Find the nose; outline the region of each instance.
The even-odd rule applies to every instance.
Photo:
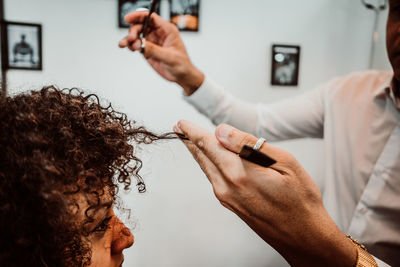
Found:
[[[123,250],[132,246],[134,242],[134,237],[130,230],[117,218],[116,217],[116,221],[114,225],[113,236],[113,240],[111,248],[111,253],[116,254],[121,253]]]

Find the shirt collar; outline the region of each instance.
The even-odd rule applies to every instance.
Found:
[[[393,79],[392,80],[389,94],[391,98],[395,104],[398,110],[399,109],[400,111],[400,100],[399,96],[396,97],[394,90],[393,83],[395,82],[393,77]],[[399,83],[398,80],[397,83]],[[397,85],[400,86],[400,84]],[[399,89],[398,87],[397,89]]]
[[[392,72],[388,75],[384,77],[381,78],[381,84],[375,92],[375,97],[378,97],[384,95],[388,96],[394,103],[397,108],[400,109],[400,99],[395,96],[394,94],[393,85],[393,81],[394,77]]]

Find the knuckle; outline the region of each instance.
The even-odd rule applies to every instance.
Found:
[[[238,187],[247,187],[247,186],[249,182],[249,181],[248,177],[244,174],[239,174],[233,179],[232,180],[233,184]]]
[[[236,166],[233,166],[227,169],[226,174],[226,178],[229,183],[236,188],[242,188],[247,186],[249,182],[249,179],[247,174],[245,170],[241,168],[237,168],[237,164]]]
[[[179,78],[184,78],[186,76],[187,70],[186,65],[184,64],[180,64],[184,61],[179,57],[177,57],[175,62],[173,63],[175,70],[175,75]]]
[[[297,165],[297,160],[291,153],[284,151],[286,152],[281,155],[284,157],[284,162],[285,160],[286,164],[290,166]]]
[[[214,189],[214,193],[217,198],[221,203],[221,204],[226,203],[228,203],[231,195],[229,189],[226,187],[222,187],[220,188],[216,188]]]
[[[204,137],[201,137],[196,140],[195,141],[196,146],[201,150],[204,150],[207,145],[206,146],[206,141]]]

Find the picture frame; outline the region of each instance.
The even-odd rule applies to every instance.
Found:
[[[3,69],[7,70],[10,69],[37,70],[42,70],[43,63],[42,56],[42,28],[41,24],[26,23],[20,22],[4,21],[1,23],[2,33],[2,61]]]
[[[143,9],[150,10],[151,0],[118,0],[118,24],[119,28],[129,28],[130,25],[125,22],[124,19],[125,15],[134,11]],[[160,3],[156,8],[155,12],[160,15]]]
[[[297,86],[299,78],[299,68],[301,47],[297,45],[293,45],[274,44],[272,47],[271,80],[271,85],[280,86]]]
[[[170,6],[170,22],[176,25],[180,31],[188,31],[195,32],[199,31],[200,0],[169,0]]]

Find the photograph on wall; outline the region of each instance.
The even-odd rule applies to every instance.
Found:
[[[5,55],[3,55],[3,64],[6,69],[17,69],[38,70],[42,70],[42,30],[40,24],[31,24],[15,22],[5,22],[3,25],[5,34],[3,36],[3,42]]]
[[[297,86],[298,84],[299,65],[300,51],[300,46],[290,45],[272,45],[272,65],[271,84],[281,86]]]
[[[199,31],[199,18],[200,0],[170,0],[170,18],[171,22],[177,26],[179,30],[184,31]]]
[[[127,24],[124,20],[125,15],[132,12],[142,10],[150,10],[151,0],[118,0],[118,13],[119,27],[122,28],[129,28],[129,24]],[[158,14],[160,14],[160,4],[158,4],[155,11]]]

